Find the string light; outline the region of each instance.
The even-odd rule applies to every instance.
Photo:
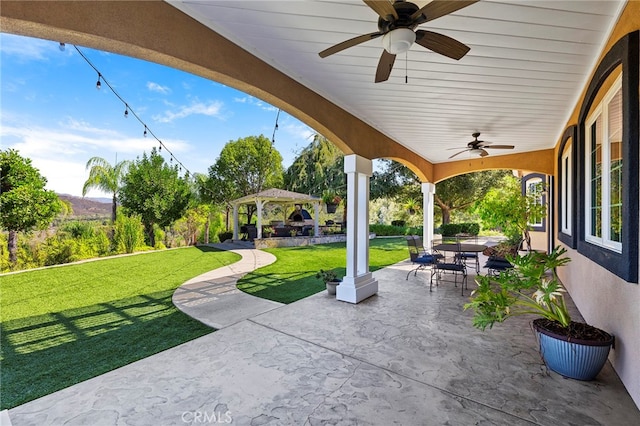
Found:
[[[59,50],[61,51],[65,51],[66,47],[65,43],[61,42],[59,44]]]
[[[125,108],[124,117],[129,118],[129,111],[144,127],[143,136],[146,138],[148,134],[152,136],[159,144],[158,152],[161,152],[163,148],[170,157],[170,163],[173,164],[174,158],[179,167],[180,172],[184,167],[185,173],[185,178],[188,178],[191,174],[187,168],[174,155],[167,147],[142,120],[139,116],[120,95],[113,87],[97,68],[83,53],[76,45],[72,45],[73,47],[85,61],[90,66],[91,66],[98,75],[98,78],[96,84],[96,89],[101,89],[103,82],[120,101],[124,104]],[[65,43],[60,43],[59,47],[62,52],[66,47]]]
[[[275,134],[278,129],[278,123],[279,115],[281,110],[279,108],[278,110],[275,123],[274,129],[272,137],[272,144],[275,144]]]

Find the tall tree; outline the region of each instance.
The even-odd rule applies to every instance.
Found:
[[[343,198],[345,194],[344,155],[339,149],[323,136],[316,134],[312,142],[303,149],[285,173],[285,188],[292,191],[319,196],[331,189]]]
[[[155,247],[155,239],[154,226],[166,227],[183,216],[189,204],[192,194],[188,182],[179,176],[178,166],[171,166],[167,164],[162,156],[154,148],[149,156],[145,153],[129,166],[128,172],[123,179],[123,184],[120,192],[121,204],[128,211],[140,215],[150,245]]]
[[[8,242],[9,260],[13,265],[17,259],[17,233],[29,231],[35,228],[43,228],[49,225],[62,208],[58,197],[55,192],[44,189],[47,181],[31,163],[30,159],[21,157],[16,150],[10,149],[0,151],[0,226],[9,231]]]
[[[281,188],[283,184],[283,177],[282,156],[272,145],[271,141],[263,135],[247,137],[228,142],[222,150],[215,164],[209,168],[209,182],[206,186],[212,191],[212,198],[215,202],[229,207],[229,203],[235,199],[271,188]],[[247,223],[249,223],[255,211],[255,206],[247,204]]]
[[[419,199],[422,197],[419,179],[410,169],[401,163],[390,160],[382,159],[377,162],[377,170],[374,171],[371,181],[371,199],[388,198],[395,199],[402,202],[413,199]]]
[[[540,198],[545,189],[542,183],[537,185],[534,191],[523,194],[520,180],[511,175],[507,175],[502,178],[495,187],[488,191],[483,199],[477,202],[474,207],[485,224],[484,226],[501,228],[503,232],[513,244],[524,239],[529,249],[531,249],[529,229],[531,223],[546,216],[546,206],[540,203]]]
[[[499,184],[504,176],[512,174],[509,170],[491,170],[460,175],[452,177],[436,184],[436,188],[434,200],[436,205],[439,207],[442,213],[442,223],[446,224],[450,223],[451,213],[455,210],[460,210],[469,208],[476,202],[482,199],[489,190]]]
[[[90,169],[89,176],[83,187],[82,193],[83,198],[89,190],[93,188],[112,194],[112,213],[111,222],[115,223],[117,211],[117,196],[122,184],[122,180],[126,173],[131,162],[126,160],[118,162],[113,166],[106,160],[100,157],[91,157],[86,164],[86,169]]]

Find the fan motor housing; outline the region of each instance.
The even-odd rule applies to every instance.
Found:
[[[413,29],[416,25],[415,21],[410,18],[415,12],[419,10],[419,7],[413,3],[404,1],[398,1],[393,4],[393,6],[399,18],[388,21],[381,18],[378,19],[378,27],[381,33],[386,33],[397,28],[408,28]]]

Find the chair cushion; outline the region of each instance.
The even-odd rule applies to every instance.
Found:
[[[495,259],[489,259],[485,264],[485,268],[498,270],[503,269],[513,268],[513,265],[509,262],[505,260]]]
[[[415,259],[416,264],[417,263],[421,263],[428,264],[435,263],[435,257],[431,255],[423,255]]]

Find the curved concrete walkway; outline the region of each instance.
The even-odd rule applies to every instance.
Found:
[[[241,260],[230,265],[207,272],[186,282],[177,289],[173,295],[172,300],[177,308],[195,319],[211,327],[218,329],[224,328],[244,320],[279,307],[284,304],[252,296],[236,288],[237,281],[247,273],[276,261],[276,257],[268,253],[238,244],[229,243],[211,245],[217,248],[234,252],[242,256]]]

